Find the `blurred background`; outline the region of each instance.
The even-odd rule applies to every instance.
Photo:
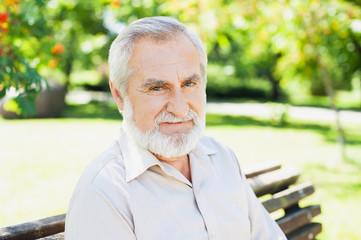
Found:
[[[275,159],[302,170],[301,181],[312,180],[317,192],[304,203],[320,203],[323,213],[316,219],[324,224],[319,239],[361,239],[359,205],[361,194],[361,1],[323,0],[147,0],[99,0],[95,1],[77,0],[2,0],[0,5],[0,228],[65,212],[73,189],[84,167],[99,154],[117,137],[121,118],[108,90],[108,49],[119,31],[126,25],[139,18],[159,15],[172,16],[182,21],[200,36],[204,43],[209,57],[207,94],[208,106],[206,134],[220,138],[234,150],[242,167]]]

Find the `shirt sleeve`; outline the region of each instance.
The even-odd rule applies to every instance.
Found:
[[[100,240],[104,239],[111,240],[135,240],[136,238],[133,231],[133,226],[130,219],[116,209],[112,203],[103,193],[92,186],[87,186],[75,194],[74,195],[69,207],[66,219],[65,236],[65,240]]]
[[[253,190],[246,179],[244,174],[239,165],[239,163],[235,155],[233,154],[238,166],[241,175],[242,181],[245,185],[244,188],[246,191],[247,200],[248,204],[248,214],[250,223],[251,231],[251,239],[254,240],[287,240],[287,239],[283,232],[275,221],[268,212],[263,206],[256,196]]]
[[[283,232],[267,211],[259,201],[254,192],[248,183],[243,175],[243,177],[246,182],[247,195],[249,208],[249,217],[251,228],[251,240],[263,240],[267,239],[287,240]]]

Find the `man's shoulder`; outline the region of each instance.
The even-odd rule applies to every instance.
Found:
[[[125,170],[123,158],[119,149],[118,142],[114,142],[112,145],[90,163],[84,170],[78,182],[77,188],[91,187],[95,187],[107,185],[109,186],[114,184],[114,181],[121,182],[125,182]]]
[[[76,226],[86,226],[88,216],[94,216],[99,217],[99,214],[104,214],[104,216],[117,217],[119,212],[124,213],[128,219],[132,218],[128,208],[129,199],[128,199],[130,188],[125,180],[125,170],[123,158],[117,141],[112,144],[112,145],[89,164],[84,170],[74,190],[69,203],[66,222],[69,224],[66,225],[68,234],[73,231]]]

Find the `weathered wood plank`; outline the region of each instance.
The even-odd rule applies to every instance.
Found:
[[[38,239],[39,240],[64,240],[64,232],[63,232],[61,233],[60,233],[46,237]]]
[[[288,240],[311,240],[316,238],[314,237],[322,231],[322,225],[319,223],[311,223],[307,225],[287,235],[286,236]]]
[[[313,217],[318,216],[321,212],[321,210],[320,205],[312,205],[314,206],[310,206],[300,209],[297,211],[287,215],[277,220],[277,222],[285,234],[288,234],[303,226],[308,224],[311,223]]]
[[[250,185],[258,197],[267,194],[273,194],[277,192],[281,191],[285,189],[290,185],[294,184],[297,180],[300,175],[300,173],[297,169],[293,168],[283,168],[270,172],[269,172],[247,179]]]
[[[256,164],[252,166],[245,167],[243,170],[247,178],[251,178],[264,173],[273,171],[281,168],[281,163],[278,161],[271,161],[263,163],[257,164]]]
[[[314,193],[314,189],[311,182],[306,182],[287,189],[273,195],[272,198],[262,202],[263,206],[267,209],[268,212],[273,212],[279,209],[284,209],[296,204],[302,199]]]
[[[55,234],[64,231],[65,225],[65,214],[60,215],[46,218],[31,222],[21,224],[0,229],[0,240],[29,240],[36,239],[47,236]]]

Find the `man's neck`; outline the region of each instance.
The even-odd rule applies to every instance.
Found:
[[[157,159],[162,162],[168,163],[169,164],[175,168],[180,172],[191,182],[192,182],[191,175],[191,171],[189,157],[188,155],[184,155],[179,157],[171,158],[165,158],[161,156],[154,154]]]

